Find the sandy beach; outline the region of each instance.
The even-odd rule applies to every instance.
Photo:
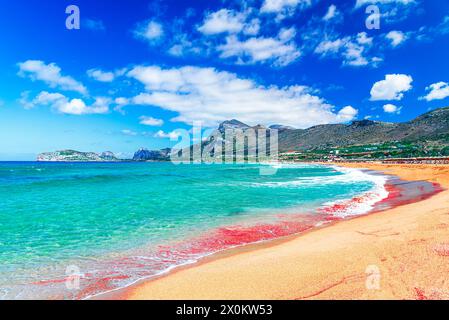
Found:
[[[339,222],[301,235],[257,245],[252,245],[215,256],[191,267],[178,270],[158,279],[142,282],[106,298],[121,299],[422,299],[449,299],[449,191],[445,190],[428,199],[350,220]],[[338,164],[344,166],[375,170],[398,176],[404,180],[425,180],[439,184],[449,190],[449,166],[364,164]]]

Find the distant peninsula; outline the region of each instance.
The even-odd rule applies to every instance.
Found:
[[[110,162],[121,161],[113,153],[108,151],[101,153],[87,152],[83,152],[72,150],[61,150],[63,151],[48,152],[42,153],[37,156],[37,161],[42,162]]]
[[[47,152],[39,154],[37,157],[37,162],[110,162],[133,161],[139,162],[150,161],[168,161],[169,159],[171,149],[168,148],[160,150],[150,150],[142,148],[136,151],[132,159],[120,159],[112,152],[108,151],[100,153],[90,152],[84,152],[73,150],[63,150],[52,152]]]

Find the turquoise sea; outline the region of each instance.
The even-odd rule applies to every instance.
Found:
[[[139,279],[164,272],[178,265],[193,262],[210,253],[247,243],[266,240],[302,231],[326,221],[325,215],[332,214],[321,208],[362,195],[368,195],[365,202],[352,206],[345,206],[343,211],[331,213],[340,218],[350,215],[366,213],[374,203],[386,196],[383,187],[385,179],[355,170],[340,170],[330,166],[293,164],[276,166],[275,175],[260,175],[260,168],[266,164],[194,165],[176,165],[169,163],[66,163],[2,162],[0,166],[0,298],[82,298],[127,285]],[[79,280],[79,287],[67,289],[67,276],[74,271]]]

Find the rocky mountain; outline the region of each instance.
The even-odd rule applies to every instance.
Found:
[[[92,162],[115,161],[120,161],[113,153],[109,151],[104,152],[100,154],[92,152],[83,152],[72,150],[61,150],[63,151],[48,152],[39,154],[37,157],[37,161],[44,162]]]
[[[285,130],[279,133],[279,147],[281,152],[290,150],[297,151],[321,148],[342,147],[346,146],[382,143],[395,141],[412,142],[423,142],[427,144],[441,144],[445,145],[449,144],[449,106],[429,112],[411,121],[403,123],[390,123],[367,120],[355,121],[350,124],[332,124],[315,126],[304,130]]]
[[[411,121],[403,123],[391,123],[367,120],[360,120],[347,124],[333,124],[319,125],[306,129],[297,129],[279,124],[270,126],[267,130],[268,134],[272,130],[278,130],[279,144],[279,152],[312,150],[361,145],[377,144],[396,141],[403,142],[415,142],[423,143],[427,145],[435,144],[442,145],[449,145],[449,107],[432,111],[418,117]],[[264,129],[264,126],[258,125],[253,127],[234,119],[220,124],[218,130],[221,136],[210,136],[203,144],[203,148],[206,147],[211,151],[217,143],[231,144],[233,139],[226,139],[224,133],[226,129],[231,133],[238,129],[244,132],[249,129]]]
[[[239,129],[244,130],[250,128],[248,125],[235,119],[233,119],[231,120],[225,121],[220,124],[218,128],[218,129],[223,135],[226,130],[235,130]]]
[[[100,158],[105,161],[116,161],[118,160],[114,154],[115,153],[113,153],[109,151],[105,151],[107,152],[103,152],[100,154]]]
[[[170,156],[171,149],[169,148],[164,149],[160,150],[150,150],[142,148],[141,149],[140,149],[134,154],[133,161],[165,161],[169,160]]]

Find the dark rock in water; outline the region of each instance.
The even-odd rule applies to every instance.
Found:
[[[133,159],[135,161],[165,161],[169,160],[170,156],[171,149],[169,148],[164,149],[160,150],[150,150],[143,148],[142,148],[135,152]]]

